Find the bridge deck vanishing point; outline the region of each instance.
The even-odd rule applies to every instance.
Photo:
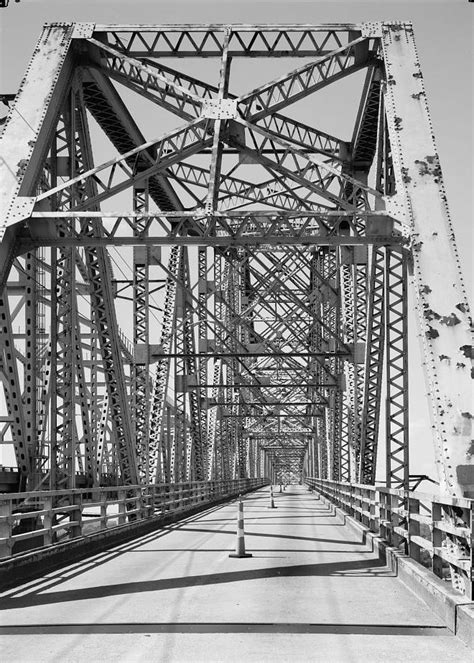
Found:
[[[306,487],[294,485],[274,494],[275,509],[270,508],[268,487],[247,495],[244,500],[246,550],[254,555],[247,559],[228,558],[235,547],[237,501],[213,508],[142,537],[56,571],[3,593],[0,600],[3,660],[27,662],[134,661],[186,662],[314,661],[337,662],[413,661],[472,662],[472,653],[445,626],[436,615],[391,572],[365,542]]]

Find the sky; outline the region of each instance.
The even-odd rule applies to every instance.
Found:
[[[11,0],[9,7],[0,10],[0,93],[9,93],[17,90],[44,22],[53,21],[84,21],[118,23],[302,23],[359,22],[371,20],[393,20],[412,21],[424,78],[453,223],[468,291],[472,295],[472,258],[474,246],[472,229],[473,205],[473,80],[474,6],[465,0],[412,0],[408,2],[394,2],[387,0],[375,0],[368,2],[330,0],[326,2],[279,0],[219,0],[213,3],[196,0],[175,0],[171,2],[156,0],[23,0],[18,4]],[[421,371],[412,372],[410,386],[413,417],[410,423],[413,451],[413,471],[434,475],[433,459],[425,444],[416,445],[417,438],[426,440],[429,430],[426,400],[418,396],[425,391]],[[421,364],[416,342],[411,357],[414,364]]]

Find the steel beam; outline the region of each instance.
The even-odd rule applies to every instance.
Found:
[[[463,281],[453,228],[450,220],[439,157],[434,138],[423,79],[411,25],[389,24],[383,26],[382,44],[387,78],[391,83],[386,86],[384,97],[396,185],[396,191],[388,205],[398,208],[397,218],[402,218],[411,225],[413,265],[412,282],[415,290],[418,325],[423,345],[426,392],[431,405],[433,439],[443,492],[455,495],[474,496],[474,461],[471,440],[472,404],[472,378],[471,371],[472,341],[467,294]]]
[[[411,261],[433,404],[436,457],[442,469],[442,490],[458,494],[474,492],[469,437],[470,342],[467,311],[411,27],[404,23],[331,24],[326,26],[222,25],[104,25],[72,24],[47,25],[5,124],[1,192],[5,223],[0,244],[0,284],[4,306],[2,379],[5,384],[9,442],[14,443],[23,480],[73,487],[77,470],[87,472],[91,486],[120,475],[124,483],[236,478],[267,470],[273,479],[303,472],[333,480],[375,481],[383,376],[386,390],[385,429],[388,485],[406,487],[408,479],[408,343],[406,273]],[[368,73],[359,95],[346,101],[359,107],[344,141],[298,119],[296,104],[318,98],[320,91],[364,69]],[[242,91],[231,60],[249,57],[255,67],[260,58],[301,58],[268,82]],[[185,124],[150,139],[139,129],[133,106],[134,96],[153,107],[158,127],[162,111],[179,116]],[[218,57],[216,81],[208,84],[186,70],[187,58]],[[92,159],[97,127],[89,127],[89,113],[108,141],[113,157],[101,163]],[[130,312],[133,345],[127,341],[117,325],[117,299]],[[39,331],[39,312],[46,301],[51,343]],[[123,278],[113,276],[109,247],[124,264]],[[38,283],[33,253],[52,266]],[[40,338],[41,358],[32,362],[31,355]],[[150,267],[162,273],[157,288]],[[52,449],[48,480],[42,474],[48,469],[47,450]],[[123,202],[128,192],[134,197],[130,207]],[[123,100],[114,82],[126,87]],[[179,56],[179,69],[169,65]],[[15,335],[11,325],[23,324]]]

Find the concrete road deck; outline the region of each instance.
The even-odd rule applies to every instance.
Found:
[[[61,570],[2,594],[0,631],[2,660],[10,662],[130,662],[141,661],[193,663],[301,662],[379,663],[416,661],[473,663],[473,655],[410,590],[394,577],[376,557],[314,494],[299,486],[289,486],[284,493],[275,492],[275,509],[269,508],[268,487],[244,498],[246,549],[254,555],[246,559],[228,558],[235,546],[237,503],[221,506]]]

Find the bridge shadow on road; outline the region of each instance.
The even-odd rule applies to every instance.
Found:
[[[387,576],[392,574],[382,561],[371,559],[370,560],[346,561],[315,564],[303,564],[257,569],[251,569],[194,576],[178,577],[108,585],[43,593],[33,593],[20,596],[4,598],[0,600],[0,610],[12,609],[74,601],[125,595],[207,585],[238,582],[268,578],[280,577],[349,576]]]

